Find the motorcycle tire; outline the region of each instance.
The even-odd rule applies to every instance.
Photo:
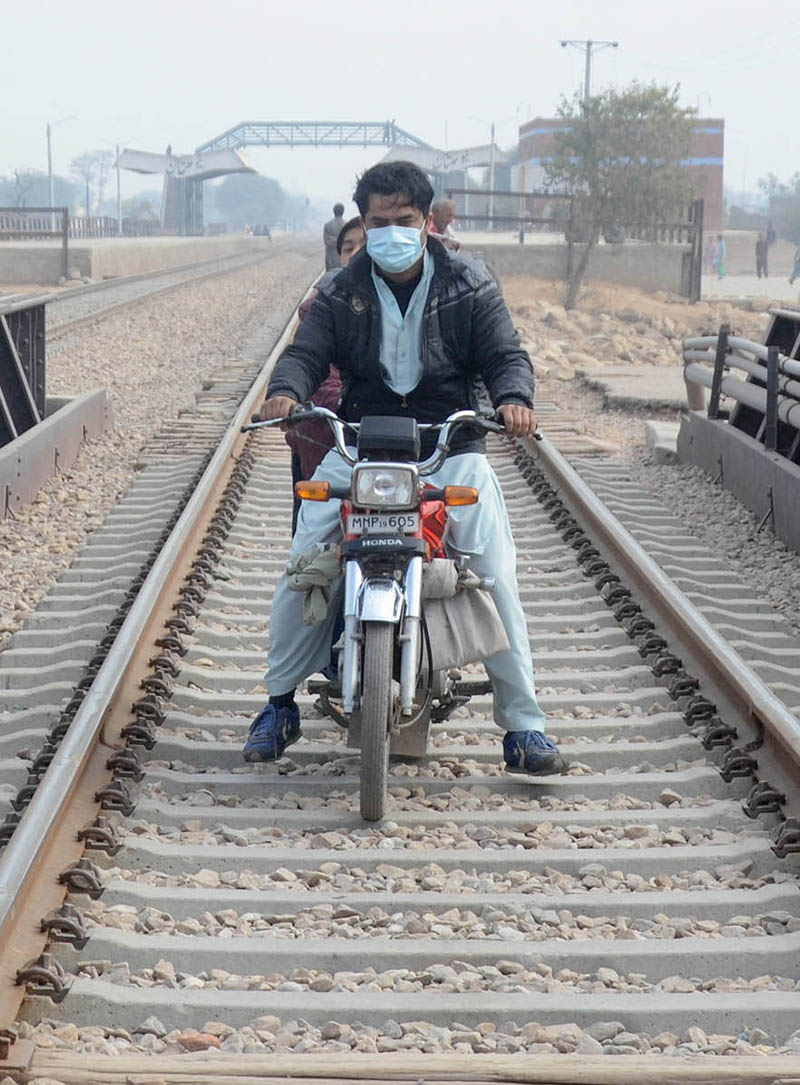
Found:
[[[361,702],[360,811],[362,818],[367,821],[378,821],[384,816],[386,802],[392,704],[393,642],[395,627],[391,622],[369,621],[363,624],[364,639]]]

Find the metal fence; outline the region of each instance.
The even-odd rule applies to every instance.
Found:
[[[57,240],[61,242],[61,274],[66,278],[69,274],[69,240],[118,237],[120,221],[111,216],[70,216],[68,207],[42,207],[20,208],[0,207],[0,241],[35,240]],[[156,221],[129,217],[121,219],[122,237],[151,237],[161,233],[160,224]]]
[[[519,243],[524,245],[526,232],[536,229],[546,232],[563,233],[567,249],[566,278],[570,279],[574,264],[574,245],[586,242],[585,232],[576,209],[575,194],[562,190],[548,190],[516,191],[448,188],[445,195],[456,203],[458,219],[463,222],[479,224],[489,228],[508,229],[509,225],[517,231]],[[684,220],[637,222],[620,222],[603,231],[603,239],[610,244],[620,244],[627,240],[658,244],[686,245],[681,272],[681,295],[693,302],[699,301],[701,290],[704,200],[700,198],[690,202]],[[479,210],[473,208],[477,202]]]
[[[0,208],[0,240],[43,240],[66,236],[74,239],[115,237],[120,235],[128,237],[147,237],[159,235],[161,230],[158,220],[124,217],[120,220],[111,216],[70,216],[66,207]]]
[[[76,239],[91,238],[103,238],[120,236],[120,223],[117,218],[110,216],[73,216],[70,221],[69,236]],[[161,231],[159,222],[155,220],[125,217],[121,219],[122,236],[131,237],[149,237],[158,235]]]
[[[567,224],[572,222],[574,196],[566,191],[545,189],[528,191],[490,190],[459,188],[447,188],[446,197],[455,202],[457,207],[457,216],[460,221],[487,225],[491,228],[497,225],[506,228],[510,225],[518,229],[520,243],[524,243],[525,231],[537,226],[558,232],[567,232]],[[479,210],[470,209],[471,204],[478,206]]]
[[[67,207],[48,207],[16,208],[0,207],[0,239],[21,240],[62,238],[69,235],[69,212]]]

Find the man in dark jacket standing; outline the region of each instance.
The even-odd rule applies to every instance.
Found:
[[[325,271],[341,267],[337,247],[337,240],[344,225],[344,206],[340,203],[336,203],[333,207],[333,213],[334,217],[325,224],[323,230],[323,237],[325,252]]]
[[[342,372],[343,392],[339,414],[351,422],[369,414],[414,416],[419,422],[439,422],[455,410],[476,407],[475,381],[482,378],[509,434],[530,437],[535,430],[532,365],[520,343],[502,298],[482,264],[451,252],[426,235],[433,192],[426,174],[410,162],[386,162],[369,169],[359,180],[354,196],[367,231],[367,247],[318,294],[294,340],[277,364],[261,414],[262,418],[281,418],[312,395],[334,365]],[[566,767],[556,745],[544,735],[544,716],[537,703],[527,627],[516,584],[514,544],[499,483],[487,461],[482,433],[462,427],[455,436],[450,457],[428,480],[434,487],[448,484],[476,486],[479,504],[450,510],[448,545],[454,552],[470,555],[470,566],[479,576],[495,578],[495,601],[511,647],[484,661],[493,685],[495,722],[505,731],[503,750],[508,769],[537,775],[561,771]],[[295,686],[328,663],[334,613],[321,625],[303,626],[301,594],[289,590],[284,576],[277,587],[272,606],[269,663],[266,679],[271,699],[253,723],[243,756],[249,761],[275,760],[300,736],[300,718],[294,699]],[[303,504],[292,546],[297,555],[342,538],[337,501]],[[314,474],[335,487],[348,485],[350,469],[331,451]],[[425,435],[422,456],[429,455],[436,436]]]

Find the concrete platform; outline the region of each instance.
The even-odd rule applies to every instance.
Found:
[[[751,302],[755,299],[759,299],[758,311],[766,310],[772,302],[797,304],[800,297],[800,282],[789,284],[787,275],[772,275],[766,279],[760,279],[754,274],[732,274],[726,276],[721,280],[712,275],[704,274],[702,281],[702,300],[726,300],[733,301],[746,300]]]
[[[627,364],[621,364],[588,369],[576,368],[576,375],[588,386],[603,393],[604,405],[609,407],[662,409],[680,409],[686,406],[687,400],[682,366],[635,366]]]
[[[218,237],[109,238],[70,241],[68,265],[79,276],[97,280],[159,270],[189,263],[269,249],[272,242],[266,238],[241,235],[230,235]],[[28,284],[53,285],[58,283],[62,273],[62,247],[60,241],[0,242],[0,283],[20,285]],[[297,235],[277,234],[272,244],[279,246]]]

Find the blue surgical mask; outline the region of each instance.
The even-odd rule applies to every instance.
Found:
[[[379,268],[390,273],[401,273],[412,267],[421,257],[423,250],[421,235],[424,226],[420,228],[390,225],[385,227],[368,229],[366,247],[368,253]]]

